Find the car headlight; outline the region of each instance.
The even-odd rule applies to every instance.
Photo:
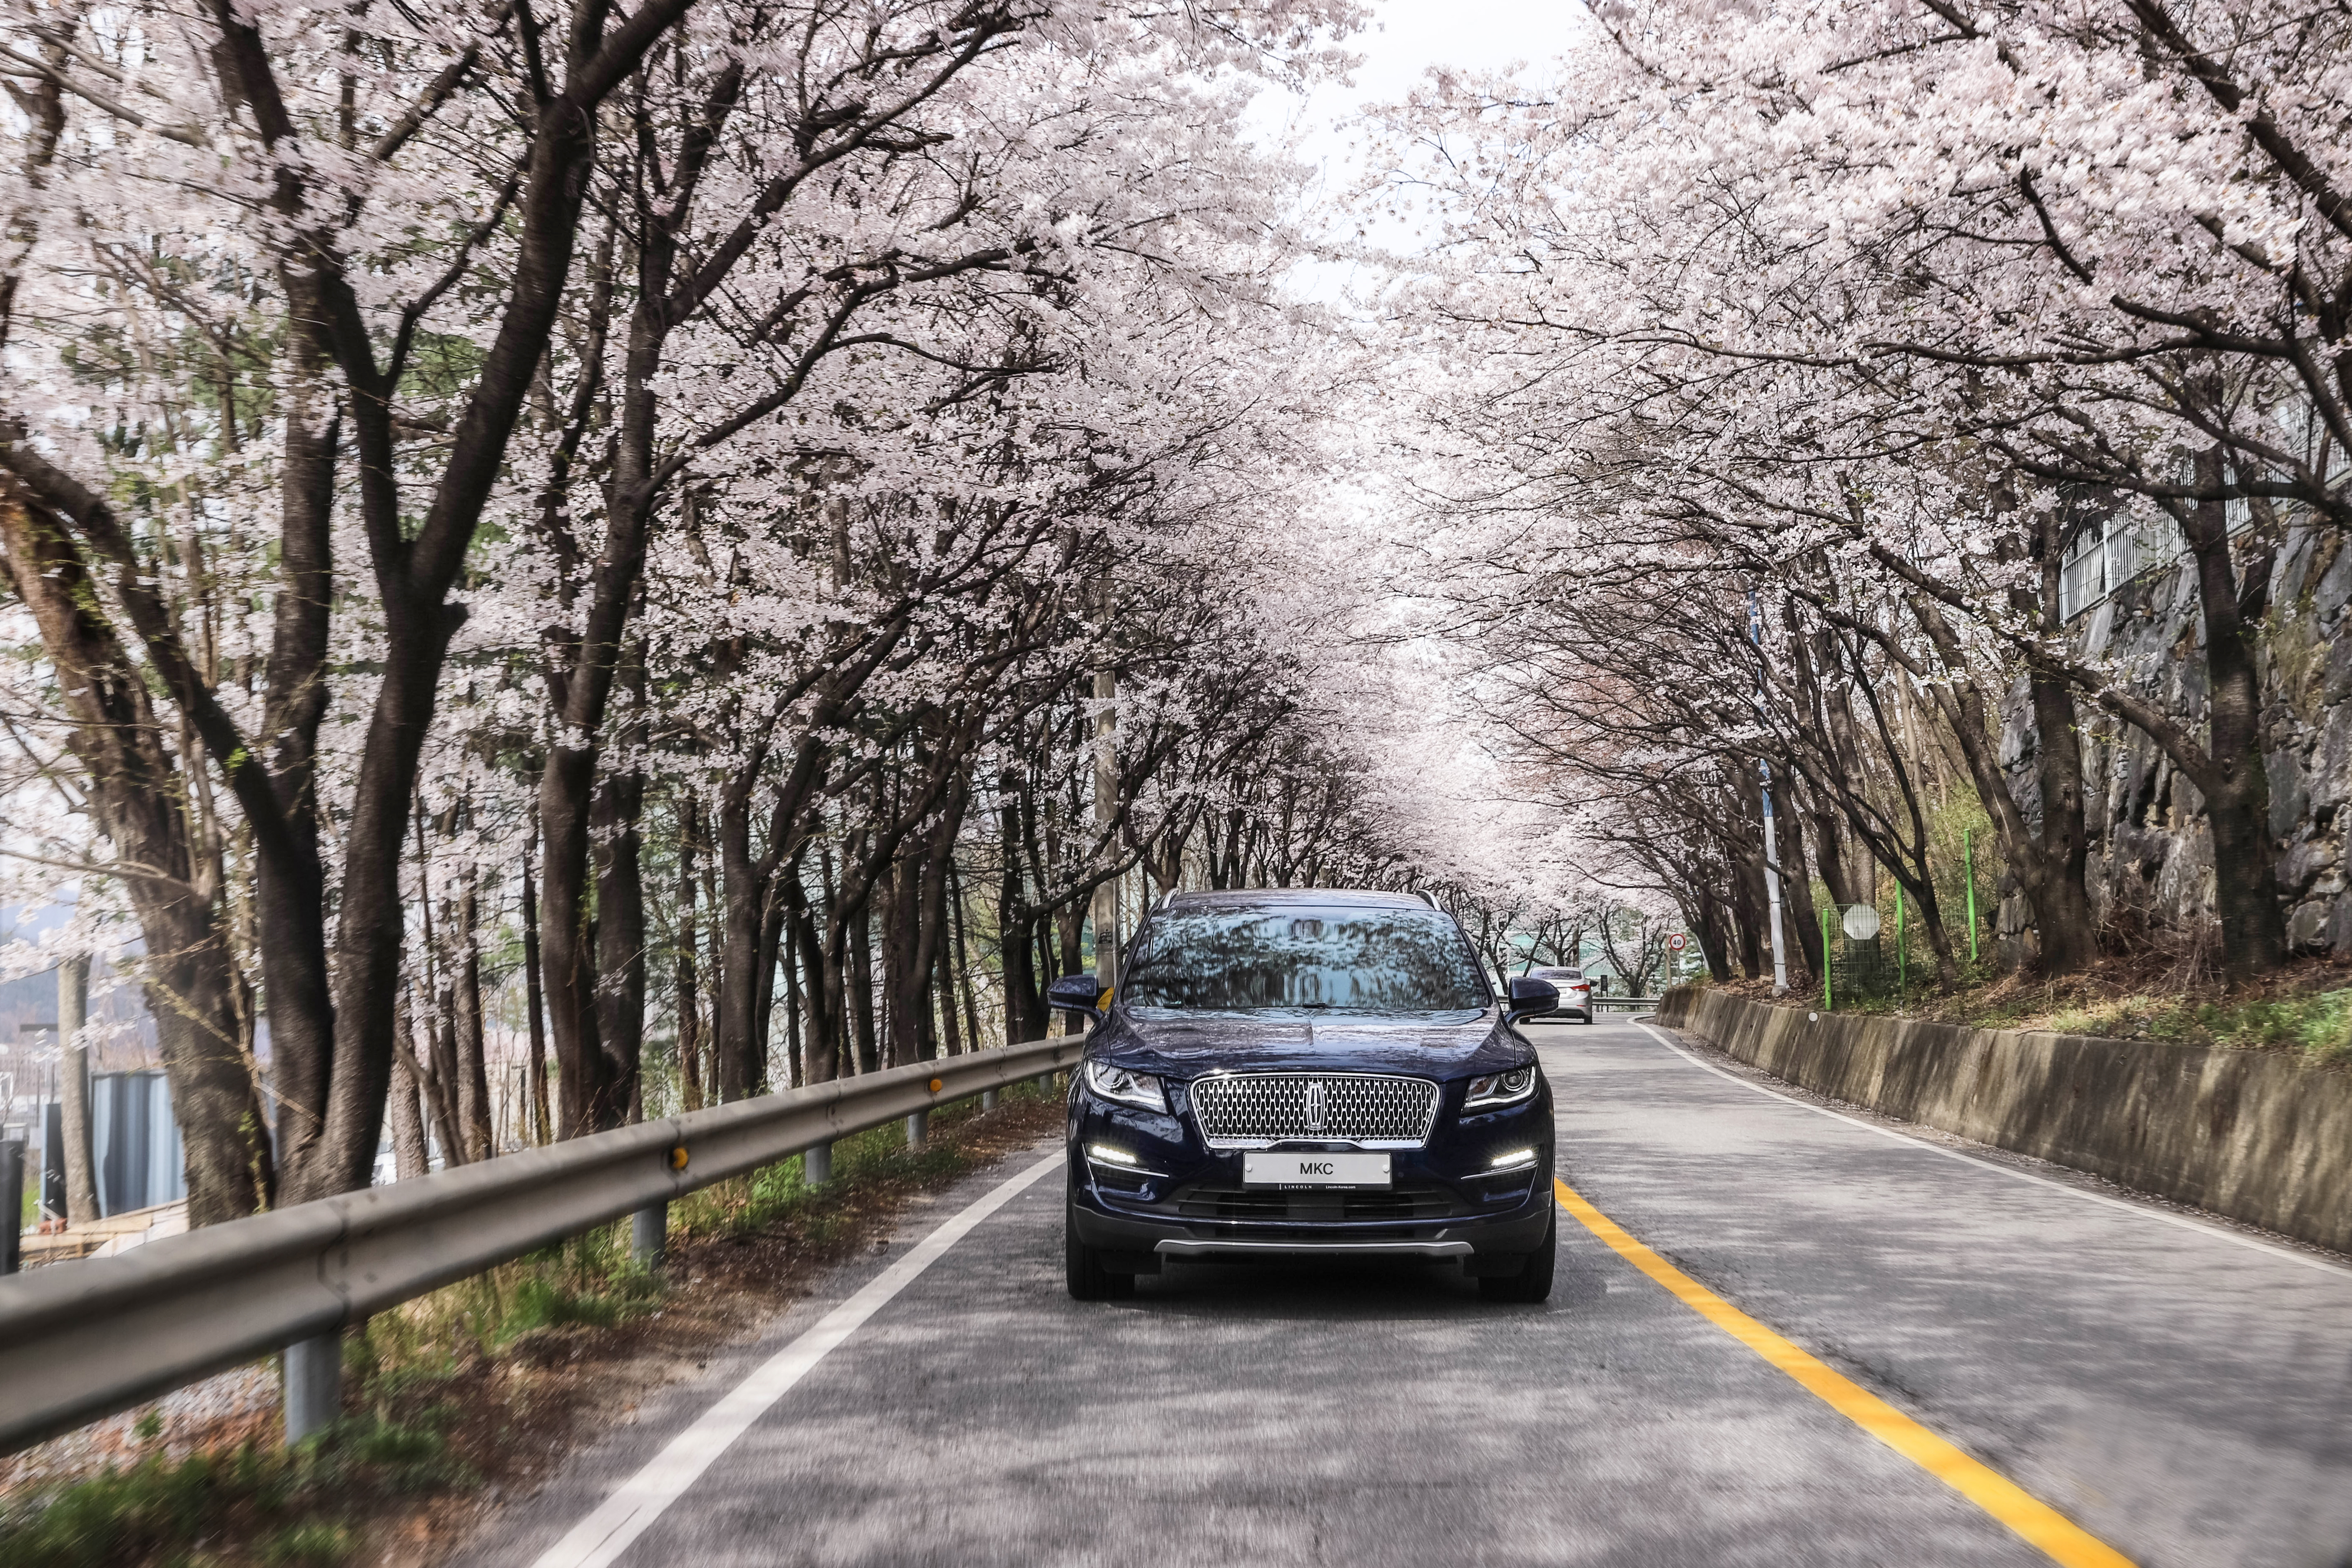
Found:
[[[1478,1077],[1470,1081],[1465,1105],[1465,1110],[1514,1103],[1529,1098],[1534,1090],[1536,1070],[1533,1064],[1498,1074]]]
[[[1165,1113],[1168,1108],[1163,1087],[1157,1078],[1098,1061],[1091,1061],[1087,1064],[1086,1078],[1088,1088],[1101,1098]]]

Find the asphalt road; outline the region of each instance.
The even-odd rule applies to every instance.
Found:
[[[1041,1148],[926,1204],[892,1244],[692,1384],[671,1390],[484,1531],[467,1561],[482,1564],[890,1564],[2031,1563],[2049,1561],[1974,1503],[1868,1434],[1562,1215],[1559,1283],[1544,1307],[1491,1305],[1442,1267],[1387,1264],[1311,1270],[1174,1266],[1125,1303],[1079,1305],[1062,1292],[1059,1170],[1023,1186],[879,1305],[927,1235],[1052,1152]],[[1708,1069],[1631,1022],[1532,1030],[1559,1092],[1563,1177],[1596,1208],[1698,1282],[2143,1564],[2352,1565],[2352,1270],[1837,1118]],[[656,1459],[642,1533],[617,1552],[582,1554],[583,1523]],[[698,1473],[664,1448],[688,1429],[707,1438]],[[822,1360],[799,1338],[847,1301],[870,1316],[830,1319]]]

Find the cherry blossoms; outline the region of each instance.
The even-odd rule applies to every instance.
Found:
[[[530,1038],[525,1135],[571,1135],[639,1113],[649,994],[670,990],[662,1092],[697,1103],[922,1053],[981,1029],[960,922],[976,901],[950,852],[967,821],[1003,817],[997,941],[1018,948],[1204,810],[1280,744],[1284,654],[1259,635],[1244,543],[1316,468],[1316,413],[1345,374],[1274,285],[1296,172],[1237,133],[1249,83],[1328,71],[1352,10],[1274,0],[1202,17],[1101,5],[731,8],[679,3],[633,13],[462,5],[370,14],[289,6],[20,10],[9,29],[12,161],[1,505],[26,807],[46,785],[74,810],[11,847],[19,874],[74,873],[85,927],[119,898],[183,1129],[199,1221],[367,1182],[388,1106],[402,1160],[481,1158],[517,1131],[493,1123],[486,1012],[520,929]],[[1004,964],[996,1027],[1034,1030],[1040,980],[1030,963]],[[1054,811],[1090,774],[1104,810]]]
[[[386,1128],[398,1172],[1047,1031],[1046,981],[1108,963],[1151,900],[1175,886],[1376,884],[1421,889],[1455,911],[1495,968],[1604,951],[1636,983],[1686,925],[1717,976],[1820,973],[1840,908],[1900,898],[1929,973],[1949,982],[1980,948],[2054,974],[2144,927],[2209,932],[2233,976],[2352,938],[2337,905],[2352,709],[2330,683],[2352,430],[2341,19],[2281,8],[1607,5],[1572,55],[1495,81],[1442,70],[1373,120],[1374,157],[1338,222],[1247,105],[1345,72],[1354,0],[1250,0],[1213,11],[1112,4],[660,0],[641,10],[469,0],[386,7],[20,4],[6,22],[6,265],[0,268],[1,898],[58,913],[14,972],[91,957],[145,1000],[204,1222],[367,1184]],[[1335,254],[1381,283],[1369,299],[1318,302],[1300,279]]]
[[[1768,787],[1779,790],[1777,864],[1807,966],[1822,962],[1811,885],[1847,905],[1882,868],[1905,892],[1944,975],[1956,964],[1955,882],[1938,879],[1933,795],[1956,776],[1979,798],[2025,959],[2061,971],[2089,959],[2096,915],[2084,883],[2084,809],[2147,810],[2104,800],[2078,734],[2108,752],[2143,735],[2183,784],[2226,970],[2250,975],[2325,933],[2318,920],[2290,941],[2271,769],[2341,771],[2322,736],[2264,697],[2264,640],[2310,607],[2273,598],[2332,562],[2347,521],[2347,239],[2341,21],[2286,9],[1927,5],[1755,14],[1672,5],[1606,7],[1591,46],[1537,84],[1441,79],[1386,116],[1389,174],[1362,199],[1426,212],[1437,242],[1391,301],[1416,352],[1407,399],[1422,420],[1412,494],[1434,624],[1463,629],[1519,681],[1528,748],[1671,874],[1720,973],[1728,942],[1758,943]],[[2100,547],[2178,576],[2196,610],[2190,658],[2131,664],[2070,623],[2106,590],[2080,569]],[[2027,720],[2030,757],[2003,752],[2003,710]]]

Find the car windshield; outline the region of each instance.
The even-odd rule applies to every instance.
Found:
[[[1286,905],[1169,910],[1152,918],[1120,988],[1129,1007],[1228,1012],[1322,1011],[1382,1015],[1474,1012],[1486,1007],[1490,996],[1475,957],[1454,921],[1436,910]]]

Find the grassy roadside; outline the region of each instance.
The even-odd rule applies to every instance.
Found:
[[[2143,962],[2110,960],[2083,973],[2049,981],[1985,970],[1964,971],[1960,984],[1947,993],[1915,984],[1901,1003],[1892,997],[1837,997],[1837,1012],[1903,1016],[1979,1027],[2030,1030],[2213,1047],[2290,1052],[2318,1067],[2352,1062],[2352,963],[2322,960],[2301,961],[2256,984],[2226,990],[2210,980],[2182,984],[2176,969]],[[1769,983],[1741,982],[1726,988],[1746,996],[1769,1000]]]
[[[167,1435],[154,1408],[137,1418],[133,1453],[86,1474],[46,1478],[0,1492],[0,1563],[98,1568],[330,1568],[359,1558],[392,1564],[428,1564],[462,1536],[482,1510],[545,1471],[580,1438],[630,1415],[638,1398],[698,1367],[709,1354],[804,1291],[819,1271],[878,1239],[910,1201],[1058,1128],[1061,1097],[1024,1085],[986,1115],[971,1102],[935,1112],[926,1147],[909,1152],[895,1125],[836,1142],[833,1183],[809,1189],[798,1157],[698,1193],[672,1206],[668,1266],[656,1277],[631,1266],[625,1221],[461,1282],[378,1317],[346,1340],[346,1415],[341,1425],[290,1451],[275,1445],[275,1411],[215,1422],[209,1430]]]

